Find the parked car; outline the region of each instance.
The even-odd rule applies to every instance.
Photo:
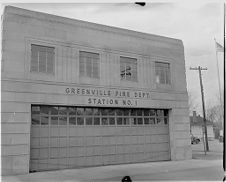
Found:
[[[197,144],[201,141],[200,140],[199,138],[192,135],[191,136],[191,144]]]

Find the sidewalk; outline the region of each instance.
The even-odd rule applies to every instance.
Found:
[[[133,182],[142,181],[177,181],[175,180],[184,181],[190,181],[188,180],[197,181],[222,181],[224,174],[222,164],[223,166],[223,144],[215,140],[209,142],[210,146],[210,150],[205,156],[202,143],[196,145],[192,145],[192,155],[193,159],[189,160],[181,161],[173,161],[153,162],[145,163],[127,164],[106,166],[85,168],[79,169],[71,169],[55,171],[44,172],[40,172],[23,175],[11,176],[6,176],[2,177],[2,182],[73,182],[84,182],[117,181],[121,181],[122,177],[128,175],[132,177]]]
[[[205,160],[197,160],[191,159],[193,160],[179,161],[175,161],[155,162],[145,163],[133,164],[117,165],[97,167],[78,169],[63,170],[57,171],[45,172],[33,173],[25,175],[11,176],[7,176],[2,178],[2,182],[31,182],[29,181],[36,182],[59,182],[63,181],[68,182],[75,182],[85,181],[89,182],[94,181],[106,181],[103,179],[109,179],[118,177],[120,180],[124,175],[138,176],[148,174],[148,175],[156,173],[172,172],[179,171],[184,171],[192,169],[205,168],[206,166],[216,168],[222,168],[222,160],[213,160],[209,161]]]

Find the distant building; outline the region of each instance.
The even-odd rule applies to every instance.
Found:
[[[116,164],[171,160],[180,160],[191,159],[191,153],[187,91],[186,86],[184,48],[181,40],[123,29],[36,12],[8,6],[5,10],[2,19],[2,54],[1,81],[2,95],[1,104],[2,174],[8,175],[42,171]]]
[[[203,117],[202,117],[199,115],[197,116],[195,111],[193,111],[193,116],[190,116],[190,126],[191,134],[192,134],[197,137],[200,138],[204,137],[203,136],[203,130],[204,124]],[[207,131],[208,139],[214,139],[213,124],[213,123],[208,120],[206,122],[207,127]]]

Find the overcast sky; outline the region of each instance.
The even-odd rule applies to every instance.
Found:
[[[216,60],[216,55],[214,37],[223,46],[223,3],[205,2],[207,3],[183,1],[180,4],[179,2],[173,3],[147,3],[144,7],[136,5],[132,3],[109,3],[105,4],[97,3],[90,4],[92,3],[58,4],[33,4],[9,4],[11,5],[23,8],[76,19],[128,29],[147,33],[160,35],[180,39],[183,41],[185,50],[186,74],[188,91],[194,96],[196,103],[200,106],[198,110],[201,114],[201,97],[198,71],[192,71],[188,68],[198,66],[207,67],[208,71],[203,71],[203,81],[205,96],[206,108],[211,103],[216,103],[216,99],[219,95]],[[218,53],[221,82],[221,87],[223,90],[223,53]]]

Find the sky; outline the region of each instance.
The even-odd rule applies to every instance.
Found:
[[[61,16],[76,19],[122,28],[128,29],[141,32],[159,35],[183,40],[185,52],[186,75],[188,92],[189,92],[195,105],[197,105],[197,112],[202,115],[201,102],[201,95],[199,77],[198,71],[193,71],[188,68],[192,67],[196,67],[200,66],[209,69],[202,72],[203,83],[206,108],[218,103],[219,93],[219,87],[217,73],[217,56],[219,67],[221,88],[223,91],[223,53],[216,54],[214,37],[223,47],[223,1],[179,1],[173,2],[167,1],[159,3],[155,1],[146,3],[144,7],[134,4],[132,0],[131,3],[63,3],[11,3],[12,4],[7,3],[3,5],[10,5],[27,9]]]

